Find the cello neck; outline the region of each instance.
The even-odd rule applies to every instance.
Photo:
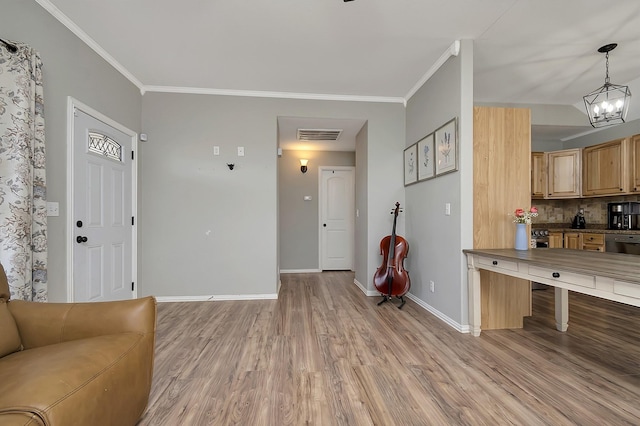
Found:
[[[388,266],[392,266],[395,255],[396,231],[397,218],[398,216],[400,205],[397,201],[395,209],[391,214],[394,214],[394,218],[392,230],[389,247],[388,253],[388,263],[387,261]]]

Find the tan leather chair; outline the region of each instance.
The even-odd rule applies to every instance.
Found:
[[[5,271],[0,264],[0,425],[135,425],[147,406],[152,381],[156,317],[156,300],[152,297],[126,301],[91,303],[41,303],[9,300],[10,295]]]

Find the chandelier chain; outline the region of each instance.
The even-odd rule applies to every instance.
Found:
[[[609,52],[606,52],[606,71],[605,84],[609,84],[610,81],[609,76]]]

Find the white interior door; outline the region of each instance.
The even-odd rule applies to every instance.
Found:
[[[72,286],[73,301],[104,301],[128,299],[134,298],[133,281],[134,272],[133,249],[133,183],[132,136],[100,120],[78,108],[73,107],[73,188],[72,192],[73,238],[72,244],[73,272]]]
[[[354,222],[355,189],[354,176],[354,169],[350,167],[344,168],[320,168],[320,188],[320,235],[321,270],[353,270]]]

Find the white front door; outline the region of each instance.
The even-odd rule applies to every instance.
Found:
[[[354,224],[354,216],[355,194],[354,171],[352,167],[340,168],[320,168],[320,190],[320,225],[320,236],[321,270],[353,270]]]
[[[134,242],[133,207],[133,183],[132,136],[98,119],[77,107],[73,107],[73,184],[72,194],[73,264],[72,293],[74,302],[122,300],[134,298],[133,281],[134,272],[133,249]]]

